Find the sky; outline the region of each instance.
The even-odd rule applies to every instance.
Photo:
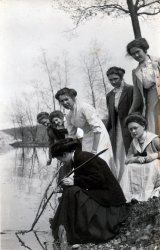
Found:
[[[110,17],[101,18],[97,17],[79,26],[76,30],[69,32],[73,27],[73,23],[69,15],[59,10],[57,10],[51,0],[0,0],[0,89],[0,129],[11,128],[12,124],[9,118],[9,110],[14,99],[22,95],[23,92],[31,91],[31,82],[35,81],[46,81],[46,76],[39,63],[42,50],[46,51],[47,58],[51,60],[56,58],[62,55],[66,50],[70,59],[75,65],[79,63],[79,55],[90,47],[91,43],[96,40],[100,44],[106,49],[111,57],[112,64],[126,69],[125,80],[132,85],[131,73],[132,69],[136,66],[136,62],[126,55],[126,47],[127,43],[134,39],[131,23],[129,17],[113,19]],[[141,20],[140,23],[143,37],[147,39],[150,45],[149,53],[154,56],[160,56],[160,27],[159,23],[160,19],[160,15],[155,18],[147,20]],[[79,95],[83,97],[83,80],[80,73],[75,68],[71,83],[72,87],[78,90]]]

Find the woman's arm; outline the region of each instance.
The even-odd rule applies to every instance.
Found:
[[[134,156],[133,147],[132,142],[129,148],[128,153],[126,158],[125,163],[126,164],[132,163]]]
[[[157,138],[154,138],[152,142],[155,146],[156,150],[157,148],[158,158],[160,158],[160,137],[155,137]]]
[[[69,113],[66,117],[66,126],[68,133],[68,137],[76,138],[77,129],[71,122],[71,118]]]
[[[99,145],[100,137],[102,129],[102,127],[101,127],[103,123],[102,122],[98,116],[96,111],[91,105],[87,104],[85,104],[84,106],[83,104],[82,111],[84,118],[85,116],[86,121],[90,126],[94,134],[92,148],[92,153],[97,153],[98,145]]]
[[[133,100],[132,105],[129,111],[129,115],[130,114],[134,112],[138,112],[142,113],[143,111],[144,102],[143,104],[143,98],[138,87],[137,82],[138,81],[137,77],[135,73],[135,70],[132,71],[133,87]]]
[[[126,156],[125,164],[140,163],[142,164],[145,163],[145,157],[139,156],[135,156],[135,152],[134,147],[132,142],[128,151],[127,158]]]
[[[157,152],[150,153],[146,158],[145,156],[146,163],[151,162],[157,159],[160,159],[160,138],[158,137],[157,137],[153,139],[152,142],[152,143],[154,147],[157,151]]]
[[[139,156],[135,156],[128,158],[127,156],[125,163],[127,164],[138,163],[142,164],[146,162],[145,159],[145,157]]]
[[[92,151],[90,151],[94,154],[98,153],[97,152],[98,147],[101,133],[97,133],[99,132],[95,133],[94,134],[93,142]]]
[[[160,100],[160,58],[158,58],[158,72],[156,84],[157,88],[158,97]]]
[[[109,106],[109,97],[107,94],[106,98],[107,104],[108,113],[108,117],[106,125],[106,128],[108,132],[110,131],[112,127],[111,120],[111,116]]]

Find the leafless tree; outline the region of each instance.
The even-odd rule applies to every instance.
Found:
[[[25,94],[27,93],[23,94],[24,106],[24,110],[26,114],[26,120],[28,127],[27,125],[27,130],[28,130],[31,136],[32,141],[34,142],[36,141],[38,128],[37,125],[36,118],[39,111],[39,102],[36,97],[35,93]],[[30,99],[32,99],[32,102],[30,102]]]
[[[52,74],[52,70],[50,68],[47,60],[45,51],[43,49],[42,53],[43,59],[43,61],[42,61],[46,71],[48,77],[49,83],[50,91],[52,98],[53,109],[55,110],[56,108],[55,99],[55,95],[54,91],[55,87],[54,84],[55,86],[55,79]]]
[[[98,14],[111,16],[114,17],[130,16],[132,24],[134,35],[137,39],[137,37],[141,37],[141,31],[139,21],[139,17],[154,16],[159,14],[160,12],[160,0],[154,1],[156,0],[87,0],[89,1],[83,0],[79,1],[75,0],[53,0],[57,5],[57,6],[65,11],[70,14],[76,25],[77,26],[81,23],[98,15]]]
[[[85,86],[89,92],[89,93],[88,97],[92,99],[92,104],[95,108],[99,107],[102,103],[106,106],[106,96],[110,89],[110,86],[106,80],[106,76],[105,76],[107,68],[111,65],[110,64],[111,60],[107,52],[103,48],[103,46],[96,41],[93,41],[88,51],[85,51],[81,57],[82,72],[85,80]]]
[[[50,112],[54,110],[58,107],[59,109],[59,103],[56,103],[55,96],[56,91],[64,87],[69,86],[70,82],[70,63],[68,57],[68,53],[65,51],[63,51],[62,55],[59,57],[54,58],[53,60],[49,60],[45,51],[43,49],[42,52],[41,64],[43,68],[47,74],[49,82],[49,85],[45,82],[42,83],[40,80],[38,82],[37,80],[33,83],[35,90],[38,94],[40,99],[41,99],[41,107],[43,107]]]
[[[86,86],[88,90],[89,89],[88,93],[92,100],[92,104],[96,109],[96,98],[95,87],[97,74],[95,65],[95,61],[93,57],[88,57],[84,55],[81,60],[82,64],[83,74],[84,72],[85,84],[85,88]]]
[[[15,115],[12,111],[9,115],[9,119],[10,118],[13,125],[14,133],[14,139],[17,140],[17,136],[16,125]]]
[[[26,114],[23,108],[22,101],[17,99],[16,99],[14,103],[12,103],[12,110],[13,108],[12,115],[12,121],[14,118],[15,127],[16,125],[19,129],[19,133],[22,141],[23,143],[25,138],[25,134],[26,118]]]

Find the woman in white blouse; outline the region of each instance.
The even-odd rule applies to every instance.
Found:
[[[66,124],[69,136],[70,137],[75,138],[77,130],[77,128],[81,128],[84,133],[82,141],[82,150],[85,151],[91,152],[95,154],[99,152],[104,149],[108,148],[109,149],[99,156],[106,161],[112,172],[117,177],[116,171],[110,139],[107,131],[103,123],[99,117],[96,111],[92,106],[87,103],[78,101],[76,97],[78,93],[73,89],[67,88],[63,88],[58,91],[55,96],[56,98],[64,108],[70,110],[70,111],[66,117],[67,124]]]
[[[133,113],[126,118],[126,124],[130,132],[133,139],[126,159],[125,171],[124,172],[120,184],[124,193],[127,202],[129,202],[133,199],[140,201],[146,201],[150,198],[156,196],[160,196],[160,137],[157,135],[147,130],[147,122],[145,118],[138,113]]]
[[[160,134],[158,126],[158,118],[160,111],[159,97],[160,95],[160,59],[155,58],[147,54],[147,50],[150,48],[145,38],[139,38],[134,40],[127,45],[127,50],[128,54],[132,56],[135,60],[139,62],[139,64],[137,68],[133,70],[133,78],[134,90],[133,103],[129,113],[139,112],[145,116],[147,120],[148,124],[148,130],[154,133]]]

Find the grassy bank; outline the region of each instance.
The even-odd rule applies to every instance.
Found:
[[[125,222],[122,226],[118,235],[112,240],[106,243],[97,245],[89,243],[81,245],[76,249],[81,250],[137,250],[160,250],[160,198],[153,198],[146,202],[138,202],[132,203],[129,207],[129,213],[128,217]],[[70,246],[68,249],[72,249]],[[62,248],[57,248],[60,249]]]

